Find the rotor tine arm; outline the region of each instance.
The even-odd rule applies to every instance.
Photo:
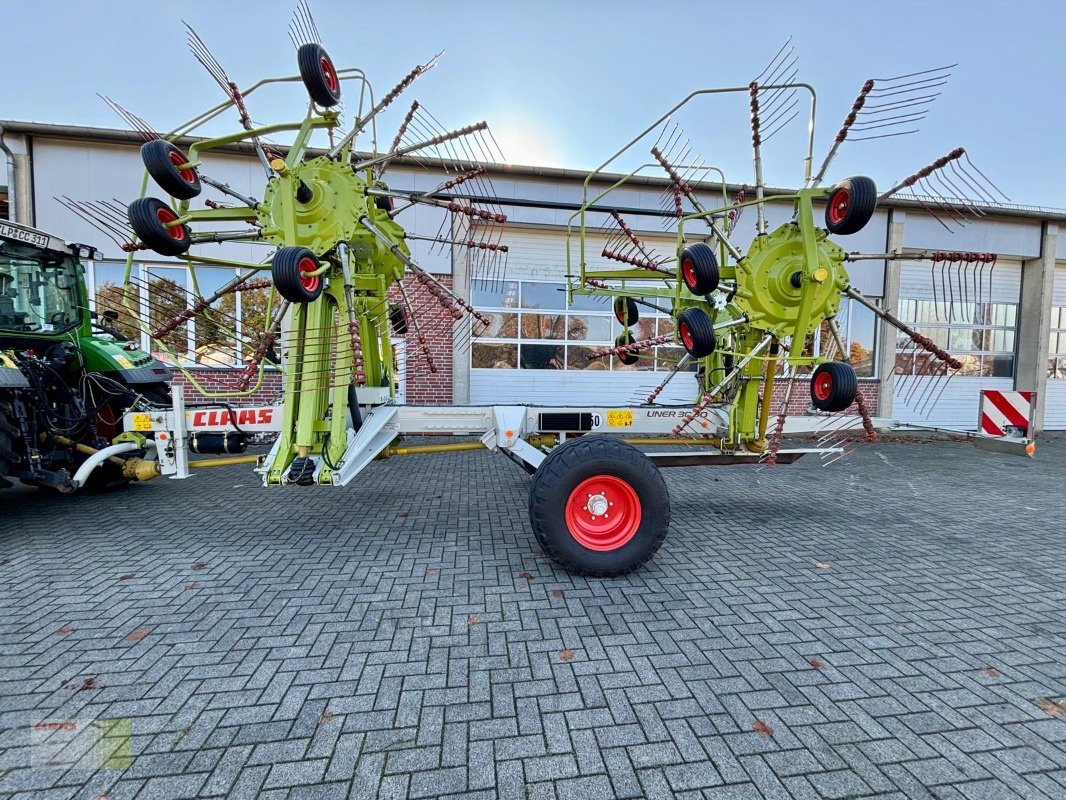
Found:
[[[835,157],[840,146],[846,139],[849,131],[866,102],[867,96],[874,86],[874,81],[870,78],[863,85],[850,111],[846,117],[820,167],[811,182],[811,187],[817,187],[824,177],[825,173]]]
[[[892,314],[878,306],[853,287],[848,287],[844,293],[866,307],[881,319],[904,333],[919,346],[931,353],[939,359],[955,369],[961,368],[962,362],[938,346],[932,341],[901,321]]]

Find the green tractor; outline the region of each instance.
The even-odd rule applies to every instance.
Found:
[[[113,327],[114,313],[99,319],[90,311],[84,268],[78,257],[93,255],[92,248],[68,243],[35,229],[0,220],[0,489],[13,486],[12,479],[65,493],[86,487],[105,488],[154,477],[158,472],[153,442],[138,434],[121,432],[122,414],[131,407],[149,408],[170,405],[169,381],[171,370]]]

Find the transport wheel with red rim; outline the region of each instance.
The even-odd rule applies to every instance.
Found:
[[[201,193],[201,183],[194,167],[182,167],[189,162],[188,156],[173,144],[161,139],[154,139],[143,144],[140,150],[141,157],[146,169],[156,183],[168,194],[177,199],[191,199]]]
[[[276,252],[272,261],[271,270],[272,279],[279,294],[285,299],[295,303],[307,303],[316,299],[323,291],[324,281],[321,275],[309,274],[316,272],[322,265],[313,251],[303,247],[282,247]]]
[[[298,64],[301,78],[310,97],[317,105],[327,108],[337,105],[340,101],[341,96],[339,76],[331,59],[323,47],[316,43],[307,43],[300,46],[298,53]]]
[[[846,179],[837,184],[828,197],[825,215],[826,228],[835,235],[849,235],[857,232],[866,226],[872,217],[876,207],[877,197],[876,185],[872,179],[862,176],[857,176]]]
[[[854,369],[845,362],[834,361],[824,363],[818,366],[811,376],[810,389],[812,405],[818,410],[834,413],[846,410],[853,403],[858,391],[858,381]]]
[[[678,318],[677,326],[678,336],[683,347],[693,358],[702,358],[712,354],[716,347],[716,336],[713,325],[709,317],[703,309],[698,307],[690,307],[681,312]]]
[[[710,246],[701,242],[685,248],[682,252],[680,258],[682,280],[690,292],[695,295],[705,295],[713,292],[717,289],[719,281],[719,267],[717,257]]]
[[[669,495],[659,470],[644,453],[618,439],[604,436],[587,435],[567,442],[553,449],[534,474],[530,492],[530,518],[534,534],[547,555],[572,573],[602,577],[621,575],[639,568],[653,557],[665,538],[670,518]]]
[[[188,250],[192,243],[190,233],[186,225],[182,224],[169,225],[179,219],[178,214],[166,203],[156,198],[146,197],[133,201],[128,207],[128,217],[133,231],[142,242],[154,251],[163,255],[172,256],[180,255]]]

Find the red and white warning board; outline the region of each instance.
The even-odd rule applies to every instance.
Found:
[[[979,415],[979,430],[986,435],[1002,437],[1007,435],[1007,427],[1019,428],[1027,439],[1030,435],[1036,402],[1036,393],[1031,391],[981,390],[981,397]]]

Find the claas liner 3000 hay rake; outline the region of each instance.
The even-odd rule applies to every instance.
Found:
[[[110,203],[66,202],[127,250],[127,311],[165,352],[169,334],[195,317],[221,327],[230,319],[219,300],[235,291],[270,288],[263,331],[242,332],[247,363],[231,403],[256,390],[268,365],[284,374],[281,404],[254,409],[186,407],[179,387],[172,407],[127,414],[125,428],[155,435],[162,473],[186,478],[190,451],[239,452],[249,431],[276,431],[279,437],[259,466],[265,486],[346,485],[379,456],[483,448],[499,450],[533,474],[529,510],[534,534],[546,553],[571,571],[603,576],[627,573],[649,560],[663,541],[669,524],[669,496],[657,466],[708,464],[783,465],[811,452],[831,460],[843,453],[844,432],[853,427],[869,442],[876,437],[834,319],[847,295],[908,336],[946,380],[960,363],[853,289],[845,264],[850,260],[900,258],[900,253],[848,254],[829,237],[857,232],[871,219],[878,201],[960,161],[957,150],[879,197],[871,179],[855,177],[822,189],[823,175],[849,131],[920,118],[946,70],[866,84],[820,169],[813,174],[814,91],[788,76],[791,50],[783,49],[767,69],[765,85],[695,91],[590,175],[575,222],[579,256],[568,291],[608,296],[627,331],[597,357],[636,358],[642,348],[677,342],[687,351],[667,378],[694,366],[699,389],[693,406],[657,405],[661,384],[642,403],[621,407],[411,407],[395,402],[399,370],[392,336],[413,328],[422,353],[407,356],[407,378],[435,367],[420,328],[434,323],[432,311],[461,339],[486,322],[469,303],[413,260],[399,213],[414,206],[433,206],[446,212],[433,243],[476,253],[471,278],[499,281],[506,250],[498,230],[505,221],[481,161],[494,156],[484,122],[447,132],[414,102],[387,152],[358,153],[357,136],[375,127],[379,113],[433,64],[417,67],[378,102],[362,70],[335,68],[305,5],[300,4],[291,29],[300,75],[264,80],[242,92],[189,28],[191,49],[227,95],[226,101],[165,135],[156,134],[142,119],[112,104],[144,136],[142,196],[123,209]],[[668,116],[697,96],[745,92],[751,120],[755,179],[750,195],[707,207],[697,194],[703,174]],[[671,179],[666,201],[676,217],[677,251],[664,256],[654,254],[604,198],[631,176],[590,198],[588,185],[623,152],[657,135],[652,164]],[[145,248],[199,266],[235,268],[237,277],[211,294],[193,289],[168,319],[150,307],[131,278],[134,255]],[[787,195],[765,196],[760,149],[768,115],[785,123],[799,93],[809,94],[811,114],[803,188]],[[250,142],[266,176],[262,199],[245,196],[209,175],[212,149]],[[311,100],[303,120],[262,126],[252,123],[245,102],[260,86],[302,81]],[[416,152],[456,168],[431,191],[395,191],[383,180],[390,162]],[[798,375],[810,378],[811,413],[790,421],[788,431],[825,432],[814,447],[784,447],[785,413]],[[643,304],[670,313],[676,333],[637,341],[630,330]],[[232,135],[196,140],[183,151],[175,143],[231,107],[238,111],[242,129]],[[593,269],[586,258],[587,224],[598,215],[611,229],[603,257],[620,263],[619,269]],[[204,255],[202,245],[227,241],[252,242],[272,249],[264,260],[243,262]],[[744,254],[729,239],[747,205],[757,212],[755,240]],[[477,435],[480,441],[407,447],[397,441],[404,435]],[[359,87],[358,107],[350,131],[342,130],[341,87],[348,82]],[[783,199],[794,206],[793,220],[768,232],[763,206]],[[786,364],[788,372],[780,413],[770,429],[773,384]],[[838,348],[838,361],[815,353],[811,341],[820,328]],[[979,211],[977,202],[959,207],[932,191],[929,201],[957,216]],[[983,192],[993,189],[972,166],[958,177]],[[414,280],[429,304],[417,309],[402,281]],[[206,185],[228,202],[209,199],[192,207]],[[325,149],[311,151],[312,134],[326,132]],[[291,133],[292,143],[280,148],[266,137]],[[816,207],[825,203],[825,227],[816,222]],[[243,223],[237,231],[216,228],[224,222]],[[675,445],[644,452],[634,445]],[[156,186],[170,196],[168,201],[151,196]],[[858,414],[832,417],[854,406]],[[470,191],[448,192],[464,182]]]

